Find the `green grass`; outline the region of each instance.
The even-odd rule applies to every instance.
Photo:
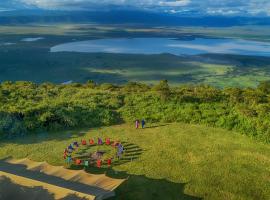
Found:
[[[125,124],[116,126],[92,129],[88,130],[68,131],[64,132],[47,134],[45,133],[34,136],[30,136],[12,141],[4,141],[0,143],[0,158],[11,156],[18,158],[27,157],[36,161],[47,161],[54,165],[63,165],[62,154],[64,148],[70,143],[75,140],[79,141],[83,138],[88,139],[92,137],[110,137],[113,139],[119,139],[124,142],[128,151],[125,156],[123,161],[115,164],[111,170],[90,168],[88,171],[95,173],[107,172],[108,175],[115,177],[128,177],[127,181],[117,189],[115,199],[136,200],[136,199],[145,200],[153,199],[158,200],[198,199],[225,200],[239,199],[246,200],[266,200],[270,199],[270,148],[268,144],[259,143],[239,134],[221,129],[218,129],[202,126],[182,124],[160,124],[154,125],[150,128],[137,130],[131,125]]]

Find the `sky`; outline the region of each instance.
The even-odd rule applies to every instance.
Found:
[[[248,15],[253,16],[270,16],[270,0],[0,0],[0,10],[16,9],[23,8],[37,8],[59,10],[73,10],[102,9],[111,6],[127,8],[131,8],[149,10],[160,12],[166,12],[174,14],[189,13],[195,13],[205,15],[233,15],[244,16]]]

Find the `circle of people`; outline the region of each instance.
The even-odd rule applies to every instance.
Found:
[[[63,159],[64,158],[66,162],[66,163],[70,165],[70,164],[74,163],[77,165],[84,165],[85,167],[89,167],[90,163],[89,164],[89,160],[83,160],[78,158],[74,158],[72,157],[72,153],[76,151],[79,147],[80,145],[85,146],[89,145],[92,146],[96,145],[95,140],[93,139],[89,139],[89,144],[87,144],[87,140],[83,139],[80,143],[76,141],[70,144],[64,151]],[[113,141],[113,142],[108,138],[107,137],[104,144],[103,140],[100,138],[98,138],[97,143],[97,145],[103,145],[105,144],[112,147],[117,149],[117,151],[116,155],[119,160],[122,156],[124,152],[124,146],[118,141]],[[96,167],[101,168],[102,164],[103,164],[101,159],[99,157],[96,161]],[[110,158],[106,160],[107,162],[107,166],[110,167],[112,163],[113,158]]]

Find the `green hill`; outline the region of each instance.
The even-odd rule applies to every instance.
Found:
[[[120,163],[116,163],[111,170],[107,170],[105,166],[101,171],[94,168],[87,169],[92,173],[106,173],[110,176],[117,177],[129,177],[127,181],[116,190],[116,199],[134,200],[138,199],[145,200],[153,199],[158,200],[198,199],[221,200],[228,200],[237,199],[250,200],[255,199],[266,200],[270,198],[270,186],[269,182],[270,172],[270,149],[268,145],[257,142],[245,136],[229,131],[202,126],[182,124],[148,124],[147,128],[136,130],[134,125],[124,124],[115,126],[83,130],[67,131],[59,133],[49,134],[43,133],[7,141],[0,142],[1,147],[0,152],[0,157],[13,156],[17,158],[27,157],[36,161],[47,161],[51,164],[58,165],[63,165],[64,163],[62,156],[64,148],[75,140],[79,141],[84,138],[87,139],[101,137],[109,137],[113,139],[119,139],[124,142],[126,146],[134,154],[134,158],[131,162],[131,152],[127,152]]]

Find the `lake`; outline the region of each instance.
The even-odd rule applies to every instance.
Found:
[[[113,53],[136,54],[160,54],[167,53],[175,55],[193,55],[209,53],[232,54],[243,55],[266,56],[270,56],[270,43],[253,41],[238,39],[227,39],[205,38],[195,38],[192,40],[182,40],[174,38],[117,38],[115,39],[102,39],[82,41],[73,42],[57,45],[51,48],[50,52],[71,52],[94,53],[102,52],[103,53]]]

